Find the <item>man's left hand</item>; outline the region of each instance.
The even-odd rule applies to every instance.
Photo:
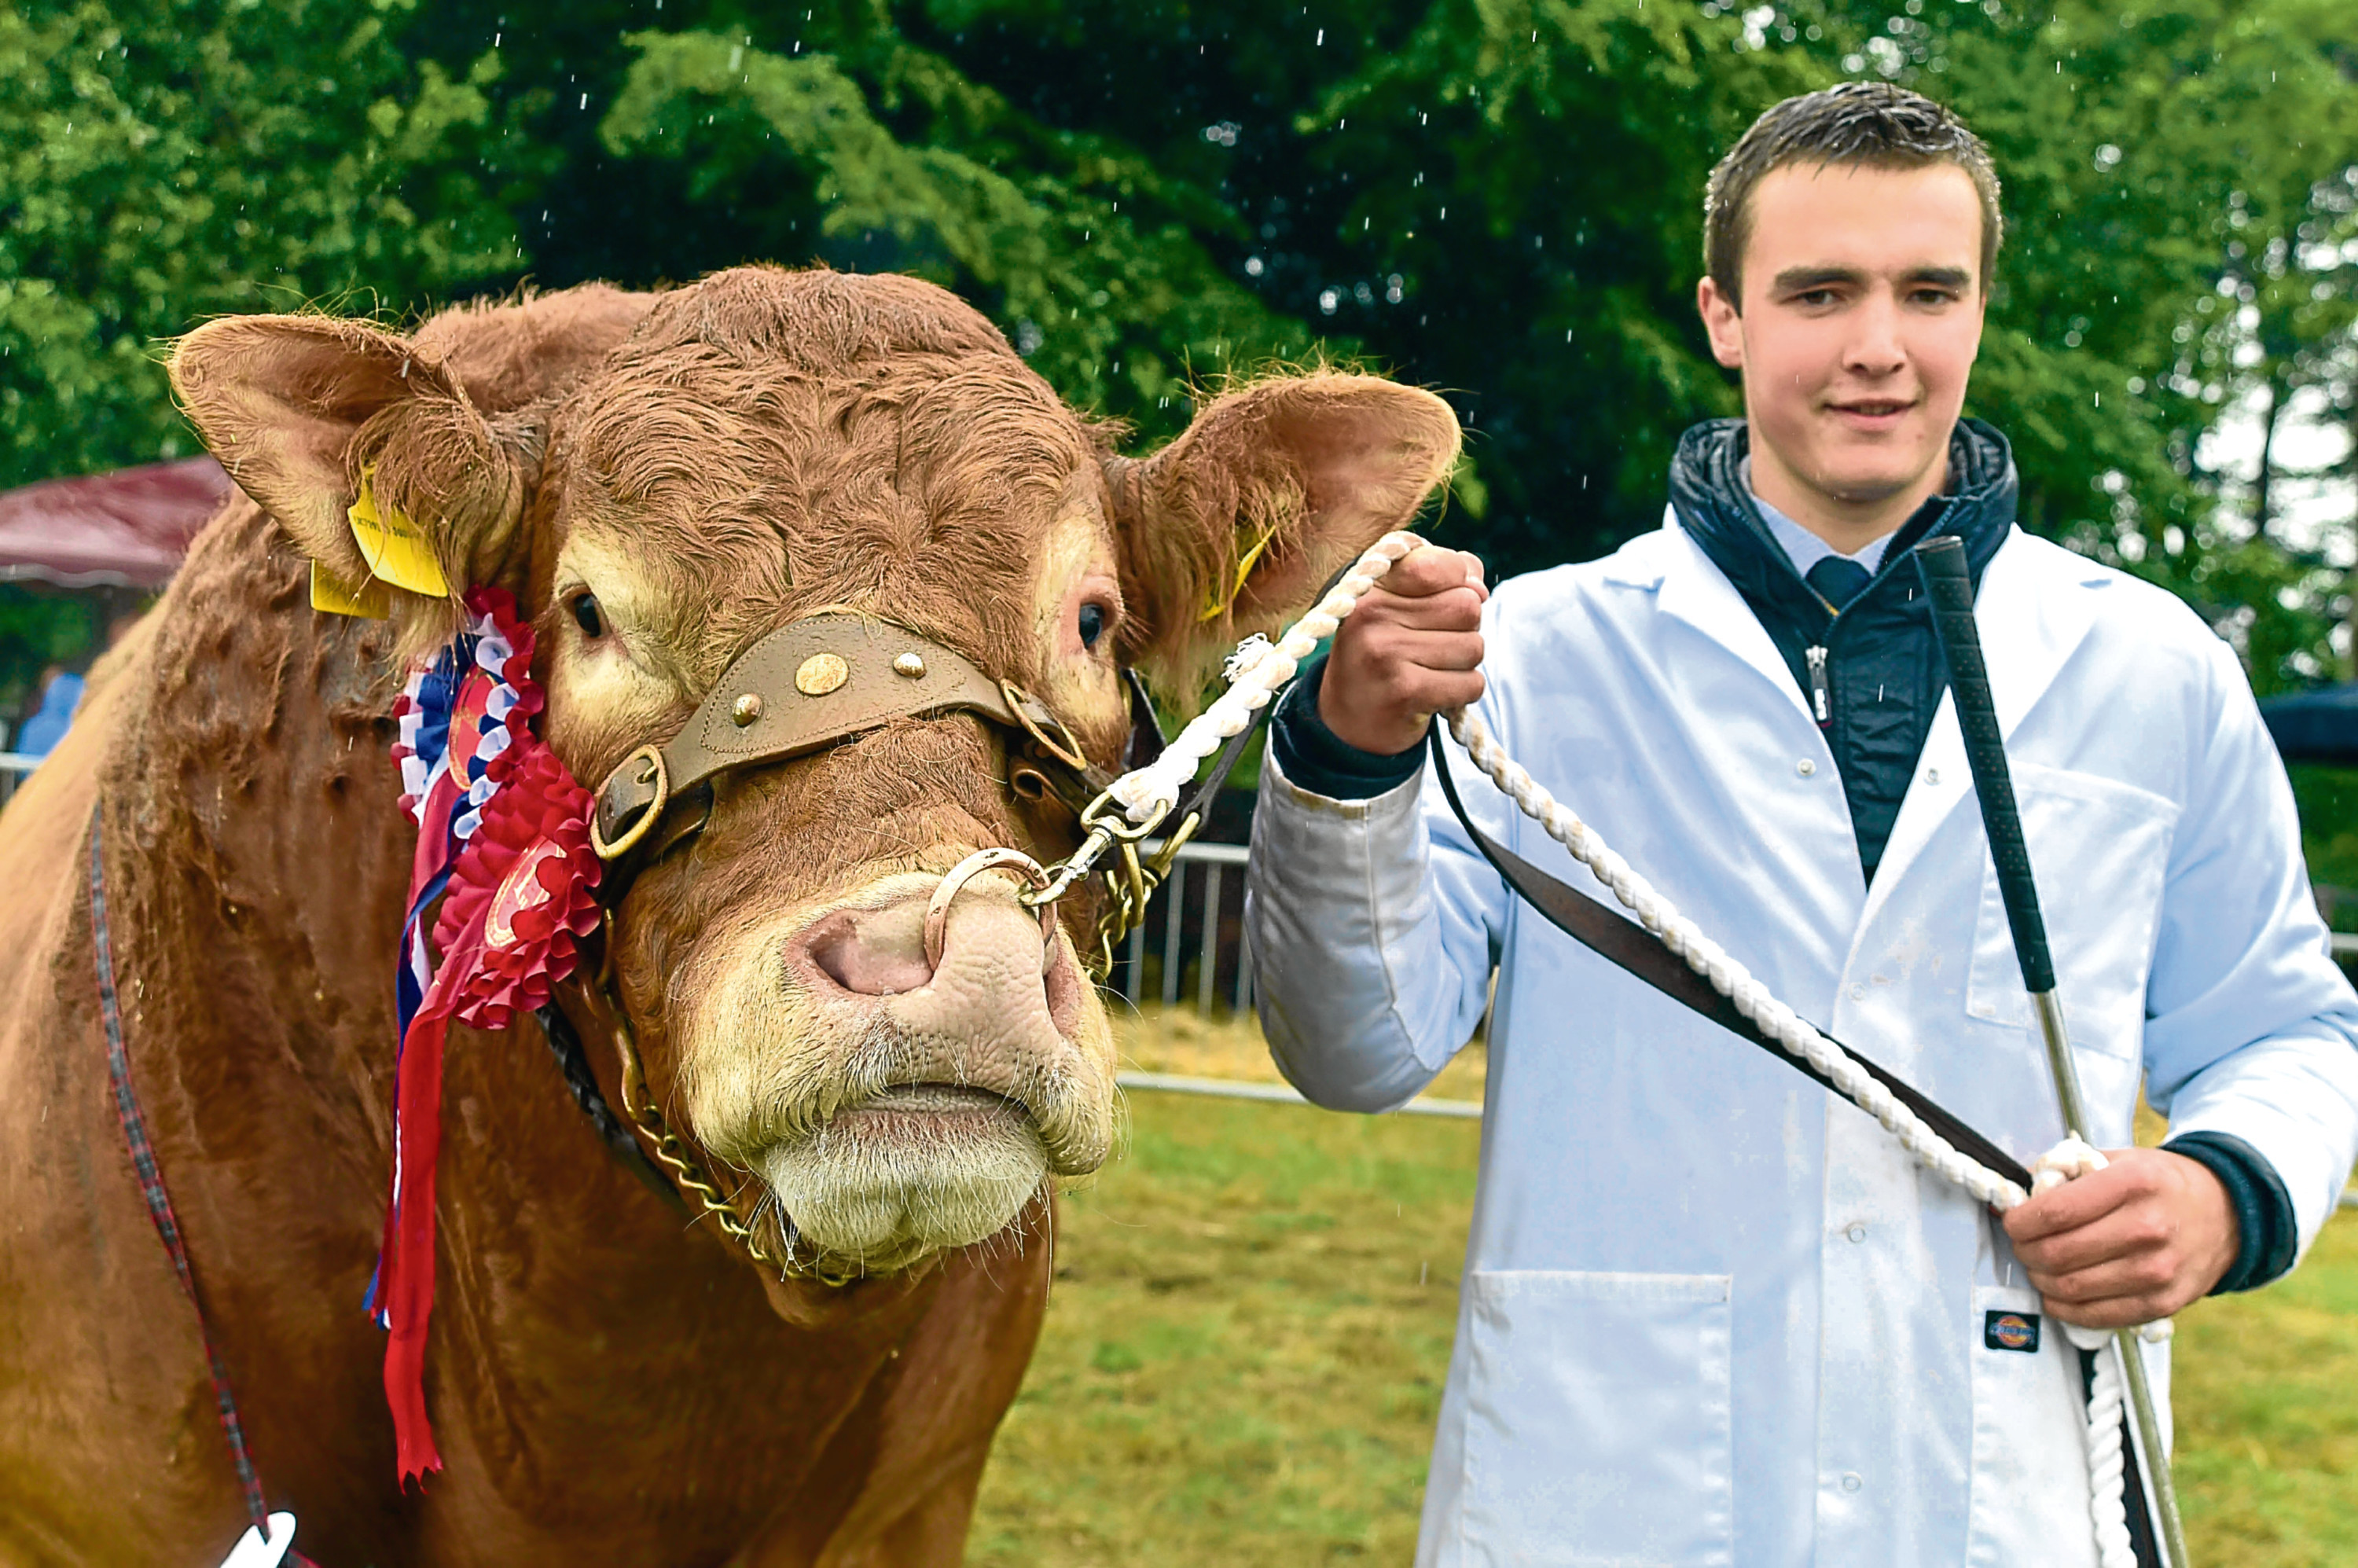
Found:
[[[2106,1152],[2109,1166],[2040,1195],[2005,1216],[2005,1227],[2048,1312],[2074,1325],[2107,1328],[2134,1325],[2169,1316],[2207,1293],[2233,1264],[2238,1250],[2238,1227],[2228,1195],[2219,1180],[2198,1161],[2154,1148]]]

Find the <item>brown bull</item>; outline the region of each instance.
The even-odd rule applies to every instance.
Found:
[[[790,1238],[852,1284],[761,1270],[708,1218],[691,1227],[634,1181],[569,1100],[536,1027],[452,1033],[442,1104],[440,1280],[426,1391],[447,1469],[405,1494],[379,1374],[384,1337],[362,1314],[388,1184],[394,961],[414,839],[387,754],[401,666],[450,634],[452,605],[401,593],[389,624],[315,613],[308,565],[363,578],[347,513],[365,466],[380,500],[426,522],[448,581],[507,587],[535,627],[547,742],[592,787],[636,747],[674,734],[742,650],[774,629],[832,605],[907,630],[1037,694],[1104,768],[1127,736],[1122,664],[1184,686],[1242,629],[1296,609],[1347,555],[1412,517],[1455,458],[1457,427],[1438,399],[1371,378],[1316,373],[1225,394],[1155,458],[1126,460],[952,295],[914,280],[741,268],[660,296],[594,287],[432,319],[411,339],[357,322],[295,317],[218,320],[180,345],[173,376],[190,416],[244,492],[200,539],[164,603],[101,669],[71,735],[10,805],[0,837],[0,1558],[13,1563],[214,1564],[244,1526],[191,1314],[148,1221],[110,1099],[94,976],[87,848],[96,807],[131,1065],[270,1501],[299,1514],[298,1547],[323,1564],[954,1563],[992,1433],[1021,1380],[1049,1288],[1050,1187],[1098,1167],[1117,1129],[1110,1030],[1076,952],[1091,912],[1069,904],[1052,944],[1004,877],[978,878],[952,905],[937,967],[919,931],[941,874],[984,846],[1061,856],[1076,838],[1069,811],[1010,788],[1010,735],[971,712],[901,719],[808,754],[717,778],[704,831],[648,862],[613,908],[609,972],[659,1104],[774,1249]],[[619,1097],[613,1035],[575,992],[607,1099]]]

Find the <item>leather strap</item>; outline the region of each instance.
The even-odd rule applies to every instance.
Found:
[[[602,855],[621,860],[655,830],[673,802],[687,799],[718,773],[785,761],[901,719],[964,710],[1031,736],[1049,759],[1085,777],[1098,773],[1049,708],[1017,687],[993,679],[964,657],[935,642],[883,621],[846,611],[823,611],[782,627],[756,642],[734,661],[676,735],[662,746],[643,746],[611,773],[597,790],[594,823]]]
[[[1831,1090],[1835,1087],[1804,1059],[1791,1055],[1650,932],[1518,857],[1472,822],[1458,795],[1437,722],[1428,734],[1428,743],[1445,797],[1462,827],[1510,887],[1555,927],[1671,998],[1750,1042]],[[2028,1191],[2032,1184],[2029,1171],[1997,1145],[1887,1071],[1844,1044],[1853,1060],[1954,1147]]]

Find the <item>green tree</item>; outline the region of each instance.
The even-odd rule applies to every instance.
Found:
[[[157,346],[211,313],[297,308],[316,302],[398,311],[473,280],[514,273],[522,256],[484,146],[497,56],[486,55],[460,71],[404,54],[397,29],[410,19],[407,0],[86,0],[0,12],[0,396],[8,443],[0,456],[0,482],[16,482],[173,455],[191,446],[168,401]]]
[[[1955,104],[1994,146],[2011,221],[1973,405],[2016,441],[2028,526],[2169,584],[2240,642],[2264,688],[2325,673],[2351,600],[2340,555],[2273,526],[2272,477],[2212,471],[2229,410],[2353,406],[2358,90],[2340,0],[2158,0],[2154,5],[1944,0],[819,0],[784,10],[726,0],[449,0],[420,15],[392,0],[279,0],[256,7],[91,1],[0,17],[8,227],[0,232],[0,388],[17,478],[157,455],[173,441],[151,346],[204,311],[352,297],[405,311],[468,292],[601,277],[644,286],[750,259],[918,271],[967,293],[1070,399],[1159,436],[1179,427],[1199,386],[1265,361],[1347,355],[1444,391],[1470,428],[1470,464],[1441,529],[1508,571],[1590,555],[1660,521],[1663,465],[1685,425],[1736,407],[1693,316],[1704,173],[1754,114],[1782,95],[1860,74],[1899,78]]]

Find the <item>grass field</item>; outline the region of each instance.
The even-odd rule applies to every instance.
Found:
[[[1093,1187],[1065,1201],[1055,1292],[1042,1346],[986,1475],[968,1556],[973,1563],[1025,1565],[1408,1563],[1412,1552],[1426,1454],[1446,1365],[1474,1180],[1478,1123],[1439,1119],[1347,1117],[1302,1108],[1136,1093],[1129,1148]],[[2344,1213],[2294,1278],[2258,1295],[2202,1303],[2180,1318],[2177,1372],[2180,1476],[2194,1556],[2206,1568],[2358,1564],[2358,1214]],[[1272,1078],[1255,1033],[1177,1013],[1130,1020],[1123,1035],[1127,1065],[1206,1076]],[[1481,1059],[1468,1052],[1433,1093],[1478,1099]]]

